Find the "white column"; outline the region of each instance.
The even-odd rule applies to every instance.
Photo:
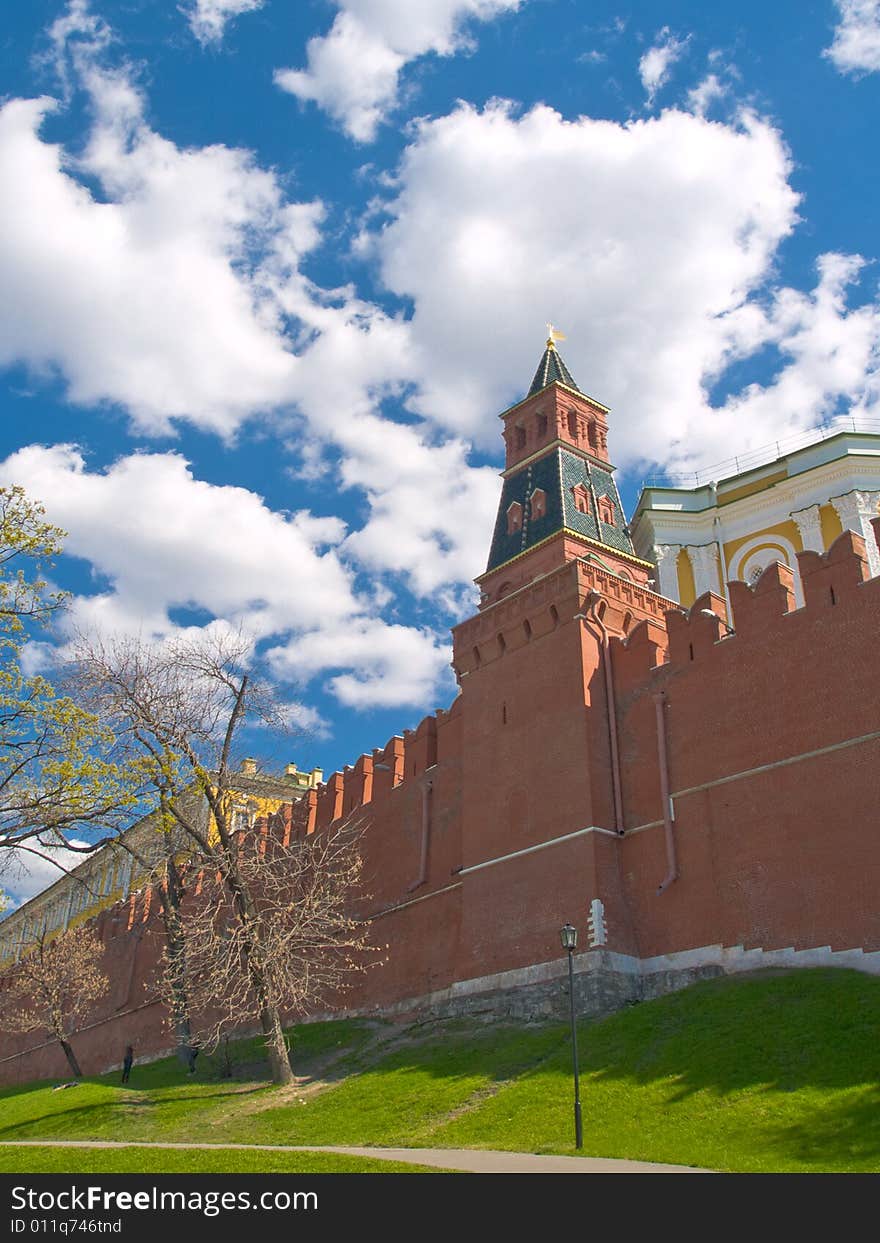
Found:
[[[842,496],[829,498],[837,513],[844,530],[851,530],[863,536],[866,544],[866,552],[870,577],[880,576],[880,555],[870,519],[877,516],[880,499],[880,491],[861,491],[855,490]]]
[[[675,544],[655,545],[654,551],[659,580],[657,586],[659,593],[669,599],[678,601],[680,596],[677,569],[677,559],[681,549],[681,545]]]
[[[692,565],[695,585],[695,593],[697,598],[707,591],[720,592],[720,582],[717,565],[718,559],[718,551],[716,543],[699,546],[687,546],[686,550]]]
[[[798,511],[794,511],[790,515],[798,527],[804,550],[814,551],[820,553],[824,552],[824,546],[821,528],[820,509],[818,505],[813,505]]]

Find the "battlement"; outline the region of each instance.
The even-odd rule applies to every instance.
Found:
[[[607,567],[598,556],[577,558],[532,581],[453,628],[453,667],[458,679],[554,631],[582,614],[591,593],[597,592],[602,598],[602,620],[611,633],[625,634],[642,619],[649,618],[661,624],[672,602],[647,587]]]
[[[813,619],[817,613],[871,599],[880,605],[880,578],[869,579],[864,538],[850,530],[844,531],[824,554],[808,551],[796,554],[805,604],[796,609],[793,570],[780,562],[771,563],[752,585],[735,580],[727,584],[731,610],[729,619],[724,597],[707,591],[686,611],[680,608],[667,609],[661,620],[645,619],[623,636],[613,638],[612,645],[615,673],[621,694],[634,691],[640,682],[662,668],[667,671],[700,662],[724,647],[755,641],[764,647],[791,618]],[[829,631],[824,642],[834,642],[833,632]],[[874,520],[874,527],[880,531],[880,518]],[[778,635],[783,645],[788,635]]]
[[[361,807],[372,805],[378,809],[399,787],[419,782],[425,773],[437,765],[439,740],[443,727],[458,715],[457,700],[448,711],[440,710],[423,718],[416,728],[394,736],[382,748],[374,748],[371,754],[363,754],[354,763],[332,774],[290,810],[292,832],[304,835],[320,830],[349,817]]]

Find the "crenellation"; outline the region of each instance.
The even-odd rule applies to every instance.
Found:
[[[776,620],[792,612],[795,606],[794,573],[791,568],[777,561],[767,566],[753,585],[738,581],[728,582],[728,591],[737,635],[742,637],[765,636]]]
[[[410,780],[420,776],[428,769],[433,767],[437,761],[437,718],[433,715],[424,717],[415,730],[404,731],[405,754],[404,771],[404,780]]]
[[[342,811],[343,817],[348,816],[355,808],[369,803],[372,798],[373,770],[373,761],[371,756],[361,755],[353,766],[346,766],[344,773],[344,791]]]
[[[802,583],[806,608],[828,608],[839,604],[842,599],[859,588],[868,578],[868,561],[863,537],[852,530],[845,530],[824,554],[811,551],[797,553],[798,567]]]
[[[648,617],[639,622],[624,636],[614,636],[611,641],[613,665],[618,693],[627,694],[639,687],[651,677],[655,669],[663,665],[668,658],[669,638],[666,624]]]
[[[711,591],[705,591],[687,613],[679,609],[669,609],[665,615],[669,639],[668,660],[671,667],[691,663],[714,650],[715,646],[726,632],[726,605],[723,597]]]
[[[337,771],[332,774],[324,785],[318,788],[318,792],[315,827],[316,831],[323,829],[341,817],[343,812],[344,788],[344,773]]]

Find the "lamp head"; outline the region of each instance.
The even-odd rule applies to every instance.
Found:
[[[577,945],[577,931],[575,927],[568,922],[560,931],[560,937],[563,948],[570,951],[575,949]]]

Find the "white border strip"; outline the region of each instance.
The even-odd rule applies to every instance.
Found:
[[[615,838],[619,835],[611,830],[596,826],[590,826],[583,829],[500,856],[460,869],[459,875],[466,875],[503,862],[530,854],[561,843],[592,833],[604,834]]]

